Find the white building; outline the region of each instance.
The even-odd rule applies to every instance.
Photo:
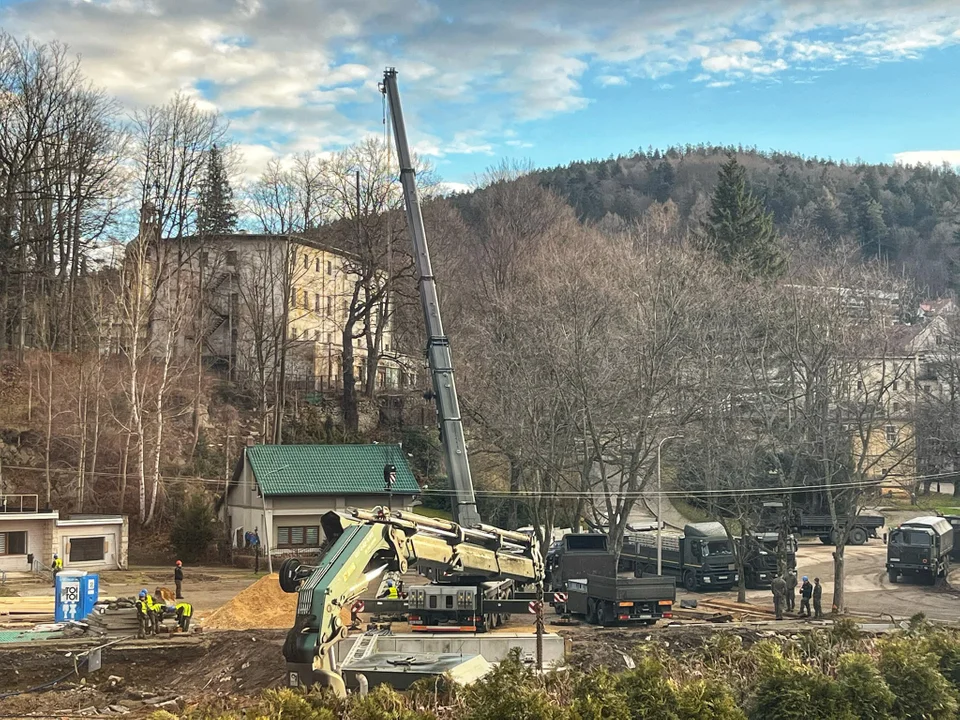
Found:
[[[40,566],[50,566],[55,552],[63,559],[64,569],[96,571],[127,568],[128,551],[128,521],[126,516],[75,514],[68,519],[61,519],[58,511],[41,509],[37,495],[2,495],[0,499],[0,571],[28,572]]]

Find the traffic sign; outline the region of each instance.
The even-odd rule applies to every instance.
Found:
[[[563,592],[555,592],[553,596],[555,603],[564,603],[567,601],[568,597],[567,593]]]
[[[542,601],[533,600],[528,603],[528,609],[531,614],[538,614],[542,607]]]
[[[357,600],[352,607],[352,612],[355,614],[359,614],[364,612],[365,607],[365,603],[361,600]]]

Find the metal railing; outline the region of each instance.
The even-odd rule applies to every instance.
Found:
[[[27,512],[40,513],[39,498],[39,494],[4,494],[0,496],[0,513],[5,512],[23,513]]]

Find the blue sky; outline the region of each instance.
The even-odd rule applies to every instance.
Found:
[[[179,89],[231,117],[231,135],[244,154],[247,175],[255,175],[270,158],[307,150],[326,152],[384,129],[377,83],[385,65],[396,65],[412,142],[449,183],[466,183],[502,157],[529,159],[540,167],[627,152],[639,147],[705,142],[742,144],[822,156],[873,161],[960,161],[960,16],[952,0],[830,0],[592,0],[259,0],[0,0],[0,26],[17,35],[64,42],[81,55],[86,74],[131,107],[163,102]]]

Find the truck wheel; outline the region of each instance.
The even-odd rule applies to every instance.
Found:
[[[849,538],[850,544],[859,546],[865,544],[867,541],[867,533],[862,527],[854,527],[850,533]]]
[[[697,590],[697,581],[695,573],[691,570],[687,570],[683,576],[683,584],[685,589],[692,592]]]
[[[608,617],[609,611],[605,602],[599,602],[596,609],[597,620],[597,624],[601,626],[606,627],[611,624],[612,619]]]
[[[597,610],[596,603],[593,599],[588,598],[587,603],[587,609],[585,619],[588,624],[598,624]]]
[[[830,536],[826,535],[821,535],[820,534],[819,539],[823,545],[828,545],[832,544]]]
[[[896,584],[898,580],[898,573],[894,570],[888,570],[888,579],[891,584]]]
[[[931,572],[927,578],[927,584],[931,586],[935,586],[936,585],[938,574]]]

